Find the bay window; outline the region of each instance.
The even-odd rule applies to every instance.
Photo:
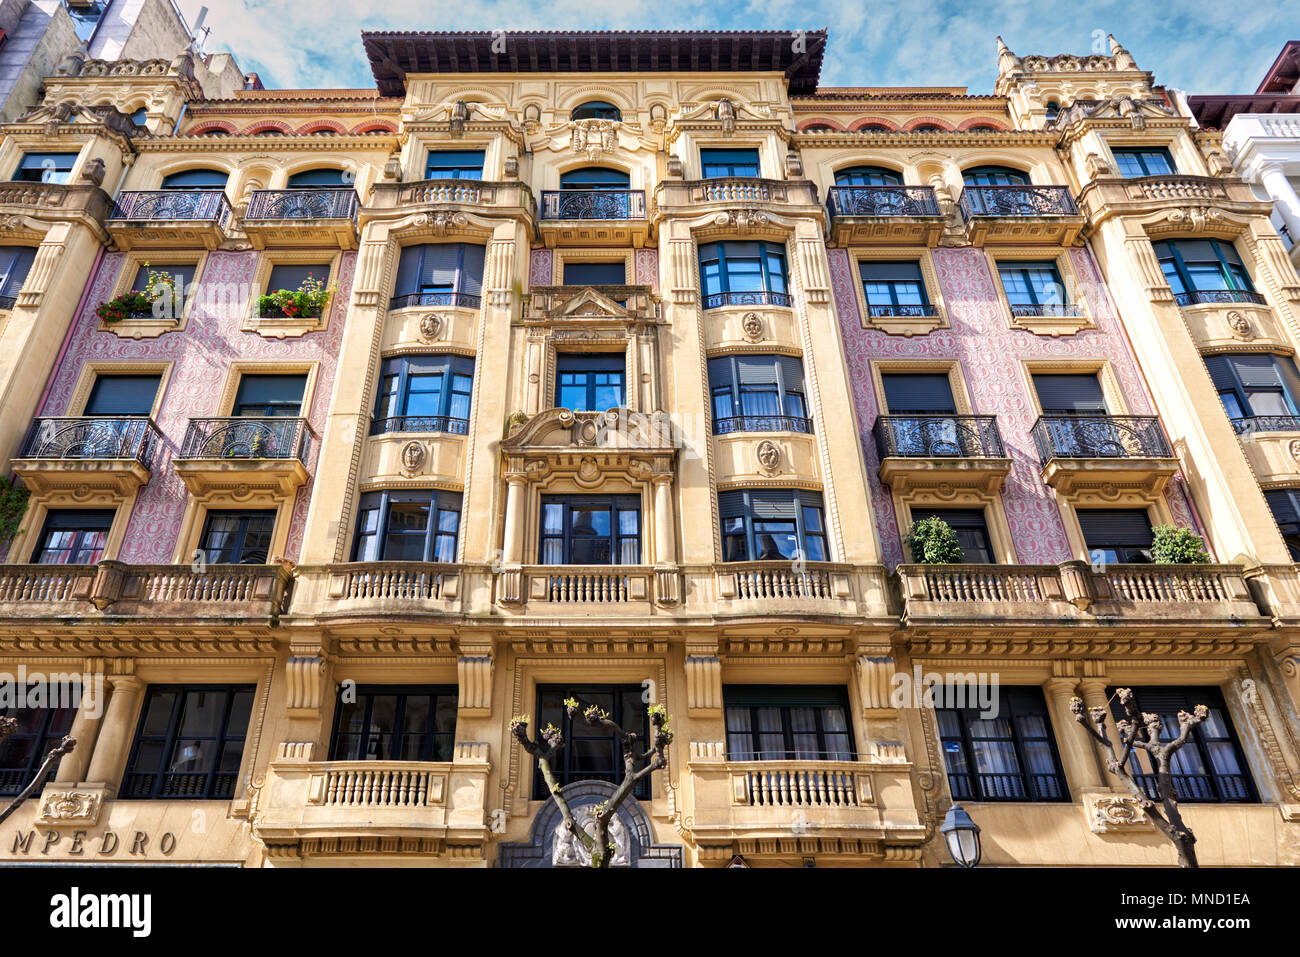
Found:
[[[727,241],[704,244],[698,248],[704,308],[714,308],[727,305],[766,305],[789,306],[792,300],[787,291],[787,272],[784,246],[775,243]]]
[[[718,492],[718,502],[722,525],[723,562],[796,560],[828,561],[821,493],[799,489],[754,489]]]
[[[370,434],[413,432],[447,433],[463,435],[467,433],[474,367],[473,358],[451,355],[393,357],[384,361]]]
[[[1265,300],[1255,291],[1249,275],[1234,245],[1228,241],[1213,239],[1181,239],[1153,243],[1156,256],[1178,304],[1186,306],[1201,303],[1246,302],[1262,304]]]
[[[812,425],[807,413],[801,360],[797,357],[778,355],[720,356],[709,360],[708,368],[714,421],[714,435],[738,432],[779,431],[812,432]]]
[[[402,249],[394,293],[389,308],[398,309],[410,306],[464,306],[476,308],[480,305],[485,250],[485,246],[459,243],[410,245]]]
[[[355,562],[402,561],[451,563],[455,561],[462,506],[462,493],[436,490],[385,491],[362,494],[359,508],[356,539],[351,560]]]

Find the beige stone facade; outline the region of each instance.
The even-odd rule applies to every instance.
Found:
[[[816,88],[825,33],[808,33],[802,54],[785,35],[715,35],[723,55],[701,58],[683,35],[599,35],[566,66],[538,35],[511,33],[512,67],[486,53],[490,35],[366,35],[377,90],[254,90],[207,98],[184,62],[48,79],[45,104],[2,129],[0,175],[32,152],[76,154],[67,184],[9,182],[0,187],[0,242],[36,250],[26,281],[0,320],[0,449],[32,497],[0,573],[0,671],[105,676],[99,691],[39,727],[79,739],[51,782],[0,829],[0,860],[226,862],[246,866],[534,866],[562,859],[529,758],[508,735],[513,715],[543,716],[561,692],[598,696],[634,725],[645,703],[666,704],[676,732],[669,763],[626,813],[627,860],[644,865],[939,867],[951,863],[936,828],[956,798],[981,827],[987,864],[1172,866],[1175,852],[1144,820],[1069,717],[1070,698],[1101,705],[1116,686],[1210,696],[1218,724],[1188,768],[1186,814],[1203,864],[1246,866],[1300,863],[1300,578],[1266,492],[1300,486],[1300,417],[1243,431],[1226,414],[1204,356],[1293,356],[1300,336],[1300,282],[1262,202],[1226,167],[1217,140],[1115,42],[1107,57],[999,57],[996,90]],[[1251,296],[1180,303],[1152,243],[1210,239],[1236,250]],[[1097,554],[1101,511],[1199,530],[1213,563],[1151,566]],[[158,377],[144,445],[50,439],[95,420],[93,387],[113,374]],[[1139,444],[1054,446],[1043,377],[1093,377],[1112,430],[1140,430]],[[237,419],[254,376],[299,380],[293,447],[202,443]],[[985,723],[927,703],[912,684],[927,675],[1014,690],[992,769],[979,770]],[[932,510],[979,518],[988,547],[982,563],[915,565],[899,531]],[[144,263],[195,269],[182,313],[100,322],[95,306],[132,288]],[[315,316],[258,313],[279,266],[323,269],[332,297]],[[883,310],[864,281],[876,265],[914,265],[927,308]],[[566,778],[594,804],[610,743],[572,740]],[[1013,280],[1025,263],[1056,271],[1065,302],[1027,309]],[[946,382],[953,408],[910,407],[895,390],[904,375]],[[918,416],[947,436],[981,419],[979,449],[915,445]],[[1115,149],[1166,151],[1176,171],[1125,178]],[[620,401],[571,410],[562,391],[615,374]],[[83,526],[49,524],[73,510],[107,516],[97,552]],[[419,375],[442,405],[410,399]],[[173,188],[199,170],[219,184]],[[124,120],[143,102],[144,129]]]

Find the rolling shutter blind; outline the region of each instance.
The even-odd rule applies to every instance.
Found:
[[[1270,354],[1235,356],[1229,358],[1243,386],[1248,389],[1255,388],[1279,388],[1282,383],[1275,360]]]
[[[412,294],[418,291],[418,283],[420,256],[423,246],[405,246],[401,252],[394,294],[399,296]]]
[[[460,244],[439,244],[424,247],[424,255],[420,271],[420,287],[440,287],[455,288],[455,283],[460,251]]]
[[[755,686],[729,685],[723,688],[725,707],[843,707],[846,703],[843,689],[835,686],[798,686],[761,685]]]
[[[889,414],[928,413],[955,415],[955,407],[948,375],[939,373],[931,374],[884,374],[882,378]]]
[[[1148,547],[1152,544],[1152,530],[1146,511],[1137,509],[1107,510],[1081,509],[1077,513],[1085,541],[1091,546],[1095,544]]]
[[[955,530],[967,528],[985,529],[985,520],[983,511],[976,509],[967,510],[963,509],[936,510],[914,509],[911,514],[914,521],[920,521],[926,518],[938,518],[942,520]]]
[[[472,295],[481,295],[485,253],[485,247],[477,245],[464,245],[463,251],[461,283],[458,291],[464,293]]]
[[[1278,526],[1284,534],[1294,534],[1300,531],[1300,511],[1297,510],[1293,493],[1289,490],[1284,489],[1265,492],[1266,500]]]
[[[862,279],[866,281],[886,282],[893,281],[921,282],[922,278],[919,263],[913,262],[863,262],[860,266],[860,274]]]
[[[1206,366],[1215,387],[1219,390],[1231,390],[1235,388],[1235,384],[1231,362],[1231,357],[1220,355],[1205,358]]]
[[[1032,376],[1040,404],[1045,412],[1106,412],[1106,406],[1101,387],[1096,375],[1049,374]]]
[[[780,356],[776,359],[780,368],[785,391],[803,392],[802,362],[799,358],[790,356]]]
[[[774,361],[774,357],[738,357],[736,361],[737,377],[739,383],[743,385],[776,385],[778,378],[778,364]]]

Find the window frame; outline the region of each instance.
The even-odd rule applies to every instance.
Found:
[[[130,418],[150,418],[156,405],[165,377],[164,372],[113,372],[97,369],[94,373],[82,409],[82,417]],[[120,413],[98,412],[91,410],[102,384],[111,380],[122,381],[127,379],[140,381],[151,380],[155,382],[152,397],[145,412]]]
[[[367,698],[362,720],[363,732],[341,731],[344,704],[341,699],[344,686],[340,684],[336,689],[335,704],[328,749],[329,761],[368,762],[372,761],[449,763],[454,760],[458,689],[456,685],[397,685],[371,684],[355,686],[356,701]],[[397,758],[405,738],[415,736],[405,728],[405,713],[409,698],[430,697],[429,722],[422,734],[423,740],[418,758]],[[363,739],[368,752],[371,738],[378,737],[387,739],[390,755],[386,757],[349,757],[339,752],[340,733]],[[393,730],[386,733],[374,731],[373,717],[375,698],[393,695],[396,699],[393,715]],[[451,701],[452,726],[450,731],[438,731],[436,721],[439,701],[442,697]],[[439,747],[441,737],[446,739],[446,748]],[[446,756],[435,757],[435,753]]]
[[[234,386],[230,409],[230,418],[302,418],[311,376],[306,373],[241,370],[238,379]],[[294,412],[290,415],[282,415],[275,411],[253,415],[240,411],[246,406],[269,409],[290,408],[283,400],[273,400],[269,402],[254,404],[240,401],[247,381],[258,379],[302,379],[302,392]]]
[[[950,793],[955,801],[1002,803],[1063,803],[1071,801],[1069,784],[1065,774],[1056,740],[1051,714],[1041,687],[1029,685],[998,686],[997,717],[1007,714],[1010,725],[1010,736],[974,738],[971,733],[973,722],[981,720],[979,708],[949,708],[936,706],[936,731]],[[1019,770],[1018,776],[1024,796],[1005,796],[988,793],[977,769],[975,741],[984,742],[991,741],[1011,744]],[[1055,773],[1036,775],[1028,769],[1025,745],[1047,741]],[[1021,717],[1039,717],[1046,730],[1045,736],[1026,736],[1016,720],[1016,698],[1033,697],[1033,705],[1041,705],[1040,711],[1021,710]],[[1055,796],[1042,797],[1034,777],[1054,778],[1059,793]],[[940,712],[953,713],[960,728],[959,738],[944,732],[943,723],[939,716]],[[965,771],[954,771],[947,758],[951,744],[959,745]],[[969,778],[970,787],[960,791],[953,777]],[[1014,692],[1007,700],[1003,694]]]
[[[474,149],[440,149],[432,148],[426,151],[424,174],[425,180],[483,181],[486,162],[486,148]],[[452,163],[450,159],[435,166],[435,156],[468,158],[477,155],[478,163],[476,167],[471,162]]]
[[[984,187],[1025,187],[1033,185],[1028,172],[1012,167],[994,164],[985,164],[962,169],[963,186]],[[1008,180],[1002,183],[993,180]]]
[[[1114,513],[1118,512],[1140,514],[1145,520],[1149,538],[1153,539],[1153,529],[1157,523],[1152,521],[1149,508],[1140,506],[1113,506],[1097,508],[1078,507],[1074,509],[1084,547],[1089,558],[1095,564],[1150,564],[1152,560],[1150,552],[1151,545],[1142,546],[1137,544],[1110,542],[1093,542],[1089,540],[1088,533],[1083,516],[1089,513]],[[1113,552],[1116,557],[1112,560],[1109,555]],[[1103,556],[1097,558],[1099,551]]]
[[[790,562],[791,558],[781,556],[775,559],[756,557],[762,554],[758,546],[758,537],[761,533],[755,530],[756,522],[785,522],[787,519],[766,519],[755,516],[755,497],[789,495],[794,512],[795,536],[797,542],[798,556],[808,561],[824,562],[831,561],[830,541],[826,526],[824,497],[821,492],[796,488],[740,488],[718,493],[718,504],[721,529],[722,563],[735,563],[770,561]],[[807,526],[807,510],[817,510],[819,529],[810,531]],[[743,535],[745,545],[745,557],[731,557],[735,552],[731,550]],[[821,540],[820,556],[815,556],[809,546],[809,538]],[[742,520],[742,531],[729,530],[729,521]],[[739,512],[731,505],[738,501],[744,510]]]
[[[369,435],[374,435],[418,432],[466,435],[472,405],[475,358],[452,353],[394,355],[382,361],[376,392],[376,399]],[[435,414],[415,416],[408,413],[413,377],[423,374],[440,374],[442,378],[438,394],[438,410]],[[465,396],[465,417],[451,415],[455,397]],[[469,379],[467,391],[457,390],[457,379]],[[383,415],[385,402],[391,399],[395,403],[390,415]],[[419,367],[425,363],[430,371],[422,372]],[[415,424],[432,426],[427,428],[414,428]],[[387,384],[391,378],[392,389]]]
[[[860,164],[843,167],[834,171],[833,187],[900,187],[904,185],[902,172],[886,167]],[[851,182],[851,178],[865,179],[865,182]]]
[[[857,761],[857,755],[852,713],[847,688],[837,685],[780,685],[724,684],[722,688],[725,755],[728,762],[831,761]],[[765,757],[768,751],[762,747],[762,735],[776,732],[761,730],[757,711],[771,708],[780,712],[783,747],[780,757]],[[798,732],[794,729],[791,712],[796,708],[812,708],[816,728],[812,731]],[[795,734],[816,734],[818,746],[815,757],[805,757],[795,745]],[[825,730],[822,708],[839,707],[843,721],[844,732]],[[732,730],[732,712],[743,708],[749,710],[749,729]],[[832,750],[827,746],[826,737],[840,734],[847,738],[847,751]],[[737,753],[733,751],[733,736],[749,735],[751,749]]]
[[[46,757],[72,729],[79,706],[53,707],[47,706],[39,708],[0,708],[0,716],[17,718],[20,722],[18,730],[0,742],[0,798],[11,799],[17,796],[32,779]],[[8,755],[22,742],[35,743],[21,766]],[[37,727],[31,731],[21,730],[22,711],[41,713]],[[52,765],[48,780],[54,780],[62,757]],[[51,693],[62,697],[64,684],[50,689]],[[40,798],[40,791],[29,796],[29,800]]]
[[[459,242],[455,243],[423,243],[402,246],[389,309],[399,309],[414,306],[433,306],[444,305],[477,308],[481,305],[483,277],[486,263],[486,246],[478,243]],[[425,262],[429,249],[453,246],[457,248],[457,261],[455,275],[450,289],[444,289],[440,283],[437,288],[424,289],[421,279],[425,272]],[[413,267],[407,269],[414,277],[414,289],[403,291],[403,261],[413,250],[418,250]],[[478,275],[467,269],[466,256],[470,248],[479,250]]]
[[[715,147],[701,146],[700,151],[700,161],[701,179],[744,178],[761,178],[762,170],[761,150],[757,147]],[[752,153],[753,163],[738,160],[742,153],[747,157]],[[754,172],[735,172],[737,168],[752,169]],[[716,171],[710,172],[711,167],[717,170],[726,168],[726,172]],[[723,154],[730,154],[732,159],[723,159]]]
[[[537,527],[538,541],[537,553],[539,565],[550,567],[577,566],[581,567],[590,565],[613,568],[640,565],[643,559],[644,537],[644,511],[641,497],[635,494],[619,493],[578,494],[539,495]],[[609,563],[573,562],[573,511],[575,507],[593,508],[606,507],[610,516],[610,531],[608,536],[578,536],[582,541],[598,541],[605,537],[610,549]],[[546,512],[548,504],[562,506],[561,530],[558,534],[546,532]],[[625,512],[635,512],[637,516],[637,530],[634,536],[620,531],[619,516]],[[547,544],[552,541],[559,541],[561,551],[560,562],[549,561],[546,554]],[[636,560],[632,562],[622,562],[622,546],[630,540],[635,542]]]
[[[813,428],[801,358],[777,353],[745,353],[711,357],[707,362],[711,415],[714,435],[753,432],[789,431],[811,435]],[[778,412],[771,414],[745,412],[746,385],[760,383],[743,383],[740,370],[743,365],[759,365],[761,360],[768,360],[772,368],[771,386],[775,389]],[[717,405],[720,398],[728,400],[730,415],[720,417]],[[791,399],[797,397],[798,409],[792,407]],[[793,364],[799,366],[797,376],[793,375]]]
[[[4,261],[3,257],[8,256],[8,261],[4,263],[3,270],[0,274],[0,309],[13,308],[33,265],[39,247],[18,245],[0,245],[0,262]]]
[[[613,694],[610,718],[624,730],[638,732],[639,740],[648,742],[650,732],[648,711],[641,707],[642,721],[640,727],[630,727],[630,720],[626,713],[624,695],[640,704],[644,686],[637,684],[599,684],[539,683],[535,690],[536,713],[539,729],[551,718],[543,712],[543,695],[563,695],[561,699],[575,697],[582,706],[595,703],[583,696],[597,694]],[[556,762],[552,762],[552,771],[561,787],[580,781],[603,781],[604,777],[588,777],[573,768],[573,761],[579,749],[575,745],[577,741],[609,740],[613,766],[608,783],[616,784],[622,780],[621,745],[612,734],[605,735],[597,733],[583,722],[573,722],[566,709],[561,708],[560,719],[557,723],[566,743]],[[539,765],[534,763],[532,800],[549,800],[550,794]],[[650,774],[633,789],[633,798],[646,801],[651,795],[651,778]]]
[[[1265,489],[1265,498],[1278,529],[1293,561],[1300,562],[1300,488],[1286,488]],[[1285,497],[1287,507],[1291,510],[1292,520],[1285,521],[1279,515],[1279,509],[1275,506],[1274,497]],[[1292,527],[1289,531],[1288,526]]]
[[[1137,178],[1174,175],[1178,175],[1178,169],[1171,153],[1167,146],[1112,146],[1111,151],[1115,161],[1116,169],[1122,178]],[[1148,157],[1158,157],[1163,159],[1167,168],[1153,173],[1148,167]],[[1125,170],[1125,159],[1137,164],[1138,172],[1130,172]]]
[[[365,493],[359,498],[351,561],[355,563],[368,563],[418,561],[428,564],[456,564],[460,540],[459,535],[463,521],[464,497],[462,492],[439,489],[382,489]],[[424,531],[424,545],[421,559],[406,559],[386,558],[385,553],[390,536],[389,523],[393,504],[422,503],[427,495],[429,519]],[[447,539],[451,538],[450,559],[438,559],[440,541]],[[455,513],[455,532],[444,531],[441,519],[443,515]],[[367,531],[365,514],[375,512],[374,531]],[[367,557],[364,539],[373,539],[374,557]]]
[[[1175,297],[1175,301],[1182,305],[1195,304],[1202,301],[1200,294],[1225,293],[1240,293],[1258,295],[1244,261],[1233,242],[1216,238],[1189,237],[1182,239],[1159,240],[1153,243],[1153,250],[1164,277]],[[1209,244],[1216,257],[1214,261],[1224,284],[1221,288],[1198,287],[1179,245],[1192,242],[1203,242]],[[1192,260],[1193,263],[1206,264],[1211,260]],[[1168,255],[1161,255],[1162,246],[1168,250]],[[1225,249],[1231,251],[1231,258],[1225,253]],[[1181,288],[1175,288],[1174,278]]]
[[[928,316],[937,315],[937,309],[931,299],[921,258],[890,260],[872,258],[858,260],[858,283],[867,308],[868,318],[902,316]],[[919,288],[921,303],[903,303],[898,301],[897,285],[911,280],[869,279],[862,274],[873,267],[893,267],[912,266],[916,271],[916,283]],[[874,304],[866,286],[869,282],[875,285],[885,285],[889,287],[890,303]]]
[[[35,541],[30,563],[42,565],[94,565],[102,561],[108,549],[118,509],[114,508],[48,508],[43,518],[41,529]],[[72,547],[55,549],[55,553],[69,552],[69,557],[77,557],[87,552],[95,553],[93,560],[84,561],[48,562],[42,560],[45,553],[50,550],[48,544],[50,532],[73,532]],[[100,520],[106,520],[107,524],[102,528],[91,526],[83,521],[74,526],[59,526],[52,523],[71,519],[61,519],[56,516],[87,516],[93,514],[100,516]],[[93,533],[102,533],[101,543],[97,546],[86,547],[85,537]]]
[[[200,529],[195,551],[205,553],[204,561],[210,565],[268,565],[275,546],[275,533],[279,509],[267,509],[211,508],[206,510]],[[237,518],[236,542],[231,549],[233,561],[217,562],[209,557],[214,549],[206,544],[215,519]],[[259,562],[248,562],[241,560],[248,545],[251,525],[256,521],[270,521],[266,531],[267,541],[265,558]]]
[[[57,185],[67,185],[71,183],[72,175],[80,155],[80,151],[38,150],[25,150],[20,154],[18,164],[10,181]],[[48,169],[43,165],[44,161],[54,158],[67,161],[66,169],[59,165]],[[39,176],[24,175],[37,172]],[[37,161],[29,164],[29,159]],[[46,175],[55,174],[47,179]]]
[[[557,352],[555,358],[555,373],[554,408],[570,408],[560,403],[562,391],[566,386],[562,381],[562,376],[584,373],[588,376],[585,387],[587,393],[583,408],[570,409],[575,412],[603,412],[610,408],[626,408],[628,395],[627,357],[625,352]],[[596,377],[602,374],[610,374],[618,372],[621,400],[615,407],[595,408],[597,391],[610,386],[597,384]]]
[[[253,709],[256,702],[257,684],[201,685],[173,684],[149,684],[145,689],[135,731],[118,792],[119,800],[229,800],[236,797],[249,733],[252,729]],[[213,739],[204,736],[203,740],[214,740],[213,759],[208,770],[200,773],[207,777],[202,794],[175,794],[166,792],[166,775],[173,773],[164,769],[179,742],[196,736],[181,737],[180,730],[187,700],[191,694],[223,692],[226,696],[219,733]],[[145,741],[144,731],[151,701],[154,695],[177,692],[165,733],[158,735],[148,735],[149,741],[159,740],[164,747],[160,769],[155,771],[134,771],[140,750]],[[237,696],[246,693],[249,697],[249,713],[245,721],[245,729],[241,739],[232,738],[229,729]],[[218,771],[222,756],[237,739],[239,746],[239,767],[232,771]],[[128,785],[133,775],[155,778],[146,794],[135,793]],[[214,793],[219,775],[231,778],[229,793]]]
[[[163,191],[179,191],[190,190],[199,191],[224,192],[229,184],[230,172],[214,168],[197,167],[173,172],[164,176],[158,188]],[[223,181],[219,185],[214,182],[205,184],[192,184],[184,182],[182,178],[189,174],[207,174],[220,175],[224,177]]]
[[[699,245],[697,255],[701,279],[700,290],[704,309],[709,309],[729,305],[763,304],[789,307],[793,301],[789,289],[789,267],[784,243],[765,241],[720,240]],[[762,290],[731,290],[732,272],[729,262],[757,262]],[[728,256],[728,250],[750,245],[757,246],[757,256]],[[719,288],[712,293],[706,263],[718,263],[716,279]],[[772,271],[773,260],[780,262],[780,270]],[[715,252],[716,258],[706,258],[707,254]]]
[[[913,505],[909,510],[912,524],[928,517],[938,517],[944,520],[958,536],[960,546],[963,552],[963,559],[965,564],[998,564],[998,553],[989,525],[986,507],[972,505],[968,507],[943,507],[935,505]],[[970,561],[967,552],[967,546],[960,542],[962,531],[978,531],[983,539],[983,544],[989,560],[985,562]],[[963,522],[954,522],[949,516],[956,512],[970,514],[971,519]],[[978,516],[978,524],[973,520]]]
[[[621,109],[608,101],[600,100],[592,100],[581,103],[570,110],[570,121],[590,120],[592,119],[622,122]]]
[[[1221,353],[1204,357],[1211,382],[1235,430],[1242,431],[1240,423],[1248,423],[1258,431],[1269,431],[1268,427],[1259,429],[1258,420],[1280,419],[1284,420],[1300,418],[1300,369],[1296,365],[1293,357],[1269,353]],[[1271,359],[1273,371],[1279,383],[1279,387],[1247,386],[1234,360],[1238,358],[1249,359],[1257,358],[1264,354]],[[1254,410],[1253,397],[1264,393],[1279,395],[1290,413],[1262,413]],[[1224,397],[1229,395],[1241,414],[1234,416]],[[1296,427],[1296,422],[1279,423],[1286,430]],[[1231,379],[1227,384],[1220,384],[1223,379]],[[1224,370],[1227,374],[1217,373],[1216,369]]]

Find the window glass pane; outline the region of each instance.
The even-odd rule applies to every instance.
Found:
[[[232,412],[235,417],[297,416],[301,414],[301,406],[306,384],[306,375],[277,374],[273,375],[242,375]]]
[[[625,263],[621,260],[610,262],[565,262],[563,269],[563,284],[567,286],[574,285],[623,285],[626,281],[626,272]]]
[[[183,171],[165,176],[160,188],[164,190],[179,189],[202,189],[207,190],[224,189],[228,180],[228,173],[216,170],[195,169]]]

